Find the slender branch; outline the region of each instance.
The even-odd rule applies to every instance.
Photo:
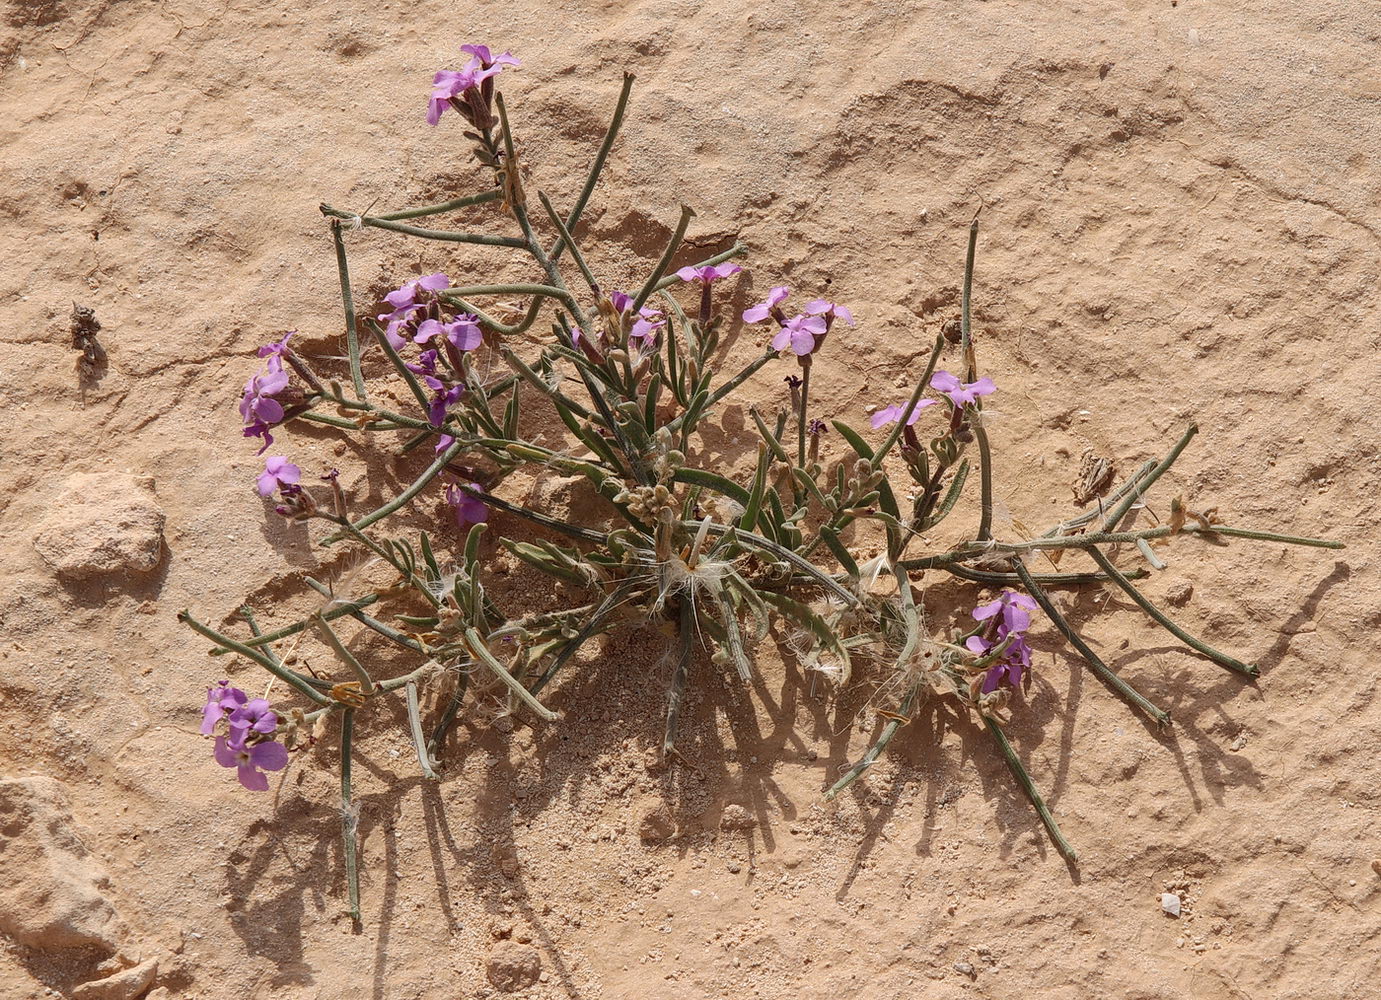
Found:
[[[355,522],[352,527],[359,530],[388,516],[407,504],[427,486],[466,445],[464,440],[455,440],[418,479],[392,501]],[[323,539],[323,544],[331,544],[346,536],[343,532],[337,532]]]
[[[1112,563],[1102,551],[1095,547],[1087,550],[1089,554],[1109,578],[1140,606],[1145,613],[1178,639],[1222,666],[1226,668],[1253,678],[1259,675],[1258,667],[1244,663],[1220,651],[1189,634],[1156,608]]]
[[[584,186],[565,222],[565,231],[553,245],[549,253],[550,260],[554,262],[559,259],[567,243],[566,234],[574,231],[595,188],[617,136],[624,117],[635,76],[625,71],[621,92],[610,124],[589,172]]]
[[[341,809],[343,854],[346,873],[350,915],[353,922],[358,925],[362,922],[360,903],[360,890],[357,860],[357,814],[351,803],[352,748],[354,709],[346,709],[343,714],[340,747]]]
[[[483,639],[472,626],[464,631],[467,643],[472,654],[495,674],[498,679],[538,716],[549,722],[558,720],[557,713],[543,705],[490,653]]]
[[[1142,478],[1137,488],[1131,492],[1114,507],[1104,520],[1102,527],[1105,532],[1114,529],[1130,509],[1171,466],[1198,432],[1197,424],[1190,424],[1184,433],[1166,456]]]
[[[433,768],[433,763],[430,757],[427,743],[422,729],[416,681],[406,684],[406,701],[411,735],[418,757],[421,770],[424,777],[431,780],[440,780]]]
[[[368,398],[361,365],[359,339],[345,244],[341,232],[341,224],[339,220],[332,220],[331,226],[346,323],[347,349],[353,387],[357,398],[363,401]]]
[[[637,314],[642,307],[657,288],[658,282],[662,279],[683,239],[691,218],[695,217],[695,212],[688,206],[682,205],[679,222],[660,260],[636,297],[630,309],[631,314]]]
[[[1071,862],[1077,861],[1077,854],[1070,844],[1064,838],[1056,822],[1000,726],[990,716],[984,716],[984,720],[1013,774],[1031,802],[1061,855]]]
[[[314,702],[323,705],[330,704],[331,700],[300,679],[296,674],[266,656],[259,650],[233,639],[193,618],[187,609],[178,613],[178,619],[195,631],[230,651],[242,655],[258,664]],[[255,636],[255,644],[262,645],[282,636],[277,634]]]
[[[1160,726],[1169,725],[1170,715],[1154,705],[1108,667],[1077,633],[1059,611],[1022,562],[1018,559],[1012,559],[1012,565],[1027,592],[1040,606],[1052,623],[1077,650],[1100,680],[1116,693],[1155,721]]]
[[[519,238],[420,228],[374,216],[358,216],[322,204],[321,211],[325,215],[352,221],[358,219],[362,225],[435,241],[469,243],[473,244],[527,249],[527,243]]]

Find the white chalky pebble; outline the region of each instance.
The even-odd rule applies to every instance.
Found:
[[[1174,918],[1179,918],[1181,910],[1181,900],[1177,894],[1167,892],[1161,894],[1161,905],[1164,913]]]

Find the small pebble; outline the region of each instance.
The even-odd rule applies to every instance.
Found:
[[[1177,893],[1161,893],[1161,906],[1164,913],[1169,916],[1175,918],[1179,918],[1181,911],[1181,901]]]
[[[960,974],[973,978],[975,977],[975,970],[973,965],[965,961],[956,961],[953,966],[954,970]]]

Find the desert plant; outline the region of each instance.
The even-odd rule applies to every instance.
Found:
[[[1111,554],[1127,548],[1159,568],[1153,545],[1193,536],[1341,548],[1338,543],[1231,527],[1174,499],[1168,523],[1143,529],[1123,524],[1197,432],[1191,425],[1161,461],[1146,462],[1092,510],[1069,517],[1033,538],[1001,539],[994,536],[994,467],[984,424],[984,399],[998,388],[980,373],[969,308],[979,219],[970,224],[958,327],[936,338],[908,399],[872,413],[870,435],[841,420],[812,417],[809,381],[816,356],[855,323],[847,307],[817,298],[788,311],[789,288],[778,286],[740,316],[745,325],[770,329],[770,344],[732,377],[721,378],[723,316],[716,292],[739,272],[743,245],[673,271],[694,212],[684,207],[665,250],[634,291],[616,291],[600,281],[575,236],[623,122],[634,78],[627,74],[611,122],[575,204],[563,213],[539,190],[534,211],[498,77],[517,60],[469,45],[464,68],[437,73],[427,117],[433,125],[453,110],[472,149],[484,189],[435,205],[376,215],[322,207],[334,244],[344,308],[344,369],[293,348],[292,333],[258,351],[264,368],[246,385],[240,407],[246,434],[269,448],[279,427],[305,422],[336,428],[370,454],[431,452],[405,490],[364,513],[329,471],[314,490],[287,456],[269,455],[256,485],[284,517],[332,524],[320,545],[349,545],[362,555],[348,579],[306,581],[322,598],[312,614],[264,632],[245,607],[246,633],[236,637],[182,612],[181,620],[214,643],[213,653],[250,659],[293,693],[275,706],[223,681],[210,689],[201,731],[215,737],[215,757],[250,788],[267,789],[267,776],[339,721],[343,830],[351,912],[360,916],[350,775],[355,720],[387,695],[404,699],[419,768],[435,779],[447,730],[480,684],[501,694],[511,709],[557,723],[540,696],[590,639],[633,619],[667,622],[671,665],[662,751],[674,757],[680,708],[698,650],[748,681],[756,642],[785,629],[804,667],[845,686],[865,662],[886,720],[870,749],[825,792],[833,798],[874,763],[925,696],[952,698],[986,728],[1062,854],[1075,856],[1002,730],[1003,715],[1030,684],[1032,614],[1039,610],[1111,690],[1160,726],[1170,718],[1100,660],[1050,600],[1048,588],[1092,584],[1121,588],[1161,626],[1214,663],[1249,679],[1257,670],[1187,634],[1147,600],[1134,583],[1148,571],[1118,569]],[[442,273],[415,277],[385,296],[379,315],[361,317],[355,306],[345,237],[368,227],[453,244],[510,248],[536,267],[532,282],[455,285]],[[766,415],[748,407],[760,439],[753,471],[740,482],[698,460],[694,440],[701,425],[755,373],[774,362],[789,366],[790,408]],[[498,539],[521,562],[587,596],[580,605],[512,615],[488,591],[480,540],[494,511],[534,524],[536,540]],[[584,477],[607,508],[607,521],[569,523],[505,495],[504,482],[517,470],[535,468]],[[440,490],[465,536],[450,562],[426,530],[406,539],[384,532],[389,516]],[[915,574],[942,571],[973,585],[972,616],[949,624],[929,621],[912,585]],[[336,631],[348,617],[413,659],[413,668],[383,679]],[[979,506],[976,533],[941,550],[914,552],[975,488]],[[476,206],[491,206],[495,230],[507,223],[516,236],[421,228],[412,220]],[[297,670],[296,642],[314,632],[340,663],[338,677]],[[558,417],[567,435],[561,449],[535,443],[533,410]],[[1084,570],[1038,571],[1027,560],[1074,551],[1096,564]],[[481,377],[480,356],[508,368],[497,380]],[[546,313],[551,336],[535,342],[528,333]],[[528,299],[504,319],[496,299]],[[949,347],[958,375],[936,367]],[[883,554],[864,561],[859,555],[871,541]],[[433,701],[431,727],[424,726],[424,694]],[[1107,492],[1103,469],[1089,492]],[[389,578],[363,588],[381,566]],[[673,292],[691,287],[689,309]]]

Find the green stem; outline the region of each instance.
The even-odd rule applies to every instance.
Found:
[[[437,214],[498,200],[503,196],[497,188],[479,193],[460,197],[438,204],[385,213],[373,213],[371,217],[387,221],[395,221]],[[349,219],[354,216],[344,216]]]
[[[878,738],[861,759],[845,772],[826,793],[826,799],[831,800],[860,777],[865,771],[875,763],[904,723],[902,719],[890,719],[884,727]],[[920,684],[914,684],[899,707],[898,716],[909,717],[920,691]]]
[[[1013,559],[1012,565],[1027,592],[1040,606],[1052,623],[1076,649],[1103,683],[1135,707],[1150,717],[1160,726],[1169,725],[1170,719],[1169,714],[1155,706],[1109,668],[1074,630],[1033,577],[1020,559]]]
[[[1055,820],[1015,752],[1002,729],[991,717],[984,716],[984,720],[1014,776],[1035,808],[1039,816],[1061,855],[1071,862],[1077,861],[1077,854],[1070,844],[1065,840]]]
[[[635,77],[632,73],[625,72],[621,92],[610,124],[579,196],[565,222],[565,231],[573,232],[580,219],[598,181],[621,126]],[[566,245],[566,237],[564,233],[553,245],[548,256],[553,263],[559,259]]]
[[[416,682],[411,682],[406,685],[406,700],[411,734],[418,757],[421,770],[424,777],[431,780],[440,780],[433,768],[421,723],[417,686]]]
[[[375,692],[374,682],[359,660],[345,646],[321,615],[315,616],[319,633],[338,658],[354,673],[361,686],[363,693],[367,696],[372,696]]]
[[[599,285],[565,224],[544,192],[538,190],[538,197],[549,219],[556,228],[560,234],[557,246],[569,246],[572,256],[593,294],[598,297],[601,293]]]
[[[695,619],[694,608],[687,594],[680,597],[678,642],[679,655],[669,688],[667,713],[662,750],[663,759],[667,758],[673,750],[685,689],[692,660]]]
[[[525,241],[519,238],[420,228],[374,216],[357,216],[322,204],[321,209],[323,214],[353,221],[357,218],[363,226],[380,229],[431,240],[446,242],[460,242],[482,245],[508,247],[526,249],[527,245]]]
[[[403,633],[353,607],[347,613],[362,624],[393,642],[416,653],[428,655],[429,651]],[[332,596],[328,587],[308,575],[304,581],[316,591],[326,597]],[[322,617],[331,617],[330,612],[323,612]]]
[[[185,608],[178,614],[177,618],[195,631],[230,651],[242,655],[258,664],[317,704],[330,704],[331,700],[300,679],[291,671],[268,658],[260,651],[227,636],[193,618]],[[271,634],[266,636],[256,636],[254,642],[260,646],[282,636]]]
[[[1010,585],[1020,582],[1020,578],[1014,573],[990,572],[975,570],[959,564],[944,566],[946,572],[964,579],[996,586]],[[1100,573],[1051,573],[1047,574],[1032,574],[1035,580],[1044,585],[1080,585],[1107,581],[1109,577]],[[1141,579],[1150,575],[1146,569],[1137,569],[1128,574],[1129,579]]]
[[[1191,635],[1172,621],[1155,607],[1112,563],[1097,547],[1088,549],[1088,553],[1113,582],[1117,584],[1148,615],[1179,640],[1226,668],[1253,678],[1259,675],[1259,670],[1253,665],[1248,665],[1212,647]]]
[[[737,388],[760,369],[768,362],[778,357],[778,353],[774,350],[769,349],[763,355],[751,362],[732,379],[710,394],[700,408],[700,412],[704,412]],[[686,415],[682,414],[670,422],[667,427],[674,434],[680,430]]]
[[[1171,466],[1198,432],[1197,424],[1190,424],[1184,433],[1171,450],[1141,481],[1137,488],[1120,501],[1106,517],[1101,529],[1106,532],[1114,529],[1130,509]]]
[[[407,368],[397,351],[389,341],[384,329],[375,322],[370,321],[369,326],[377,341],[396,371],[408,386],[423,412],[429,412],[430,402],[421,385],[412,371]]]
[[[975,548],[964,548],[937,555],[906,560],[901,563],[907,569],[943,568],[952,564],[1042,550],[1087,549],[1100,545],[1156,539],[1176,534],[1170,525],[1140,531],[1098,532],[1074,536],[1041,538],[1020,542],[990,542]],[[1256,531],[1215,524],[1208,527],[1186,524],[1180,530],[1181,534],[1212,536],[1218,535],[1336,550],[1347,548],[1342,542],[1306,537]]]
[[[472,655],[490,669],[500,681],[537,715],[547,721],[556,721],[558,717],[557,713],[543,705],[490,653],[483,639],[474,627],[465,629],[465,636]]]
[[[811,369],[811,365],[807,364],[802,370],[801,401],[798,417],[798,444],[797,467],[805,470],[807,415],[808,397]]]
[[[419,478],[391,502],[353,523],[352,527],[357,531],[390,515],[407,504],[425,488],[467,444],[462,440],[455,440]],[[346,536],[341,532],[337,532],[323,539],[323,544],[331,544]]]
[[[657,288],[659,282],[663,277],[683,239],[691,218],[695,217],[694,211],[688,206],[682,205],[680,218],[675,231],[658,263],[638,294],[630,308],[631,314],[636,314],[642,307]]]
[[[346,872],[350,915],[353,922],[358,925],[362,920],[360,905],[360,891],[357,861],[357,815],[351,804],[352,745],[354,709],[346,709],[343,714],[340,745],[341,767],[341,809],[343,853]]]
[[[345,245],[341,232],[341,224],[339,220],[332,220],[331,226],[346,321],[347,348],[353,387],[357,398],[363,401],[368,398],[361,365],[358,331]]]
[[[944,342],[943,337],[938,336],[922,377],[918,382],[912,396],[900,417],[872,458],[871,463],[875,469],[881,469],[883,460],[902,434],[923,393],[929,384],[930,379],[933,374]]]
[[[978,232],[978,218],[981,211],[981,206],[971,222],[967,249],[961,301],[961,348],[967,371],[966,382],[972,382],[977,380],[975,356],[971,336],[971,292]]]
[[[978,445],[980,466],[981,508],[980,521],[977,532],[977,541],[986,541],[992,538],[991,529],[994,511],[992,464],[990,446],[983,423],[982,412],[974,408],[971,424]]]

